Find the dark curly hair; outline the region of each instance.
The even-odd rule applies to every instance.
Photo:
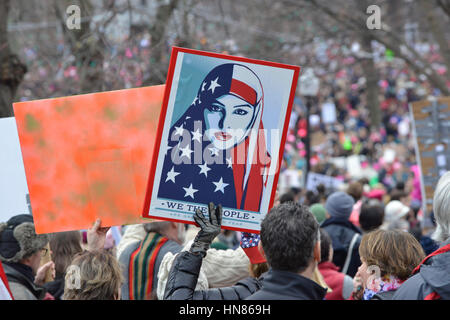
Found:
[[[298,273],[304,271],[308,266],[313,258],[314,245],[318,239],[319,225],[307,206],[292,202],[289,202],[273,207],[261,223],[261,243],[265,253],[268,263],[273,269]]]

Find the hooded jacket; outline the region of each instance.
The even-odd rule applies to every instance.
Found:
[[[318,269],[323,276],[326,283],[332,290],[326,294],[326,300],[347,300],[350,296],[352,292],[353,288],[353,282],[352,278],[345,274],[339,272],[339,268],[329,261],[324,261],[318,265]]]
[[[418,267],[413,272],[413,276],[403,283],[393,296],[393,300],[434,300],[439,299],[450,300],[450,239],[444,243],[442,247],[426,257]]]

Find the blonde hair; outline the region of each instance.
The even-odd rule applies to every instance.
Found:
[[[399,230],[385,230],[380,229],[368,233],[363,236],[359,248],[359,252],[361,259],[369,266],[373,265],[379,267],[381,272],[381,276],[388,275],[393,275],[402,280],[406,280],[411,274],[415,267],[425,258],[425,254],[421,245],[410,233]]]
[[[76,255],[71,264],[70,268],[78,270],[74,273],[67,272],[65,279],[65,287],[63,299],[66,300],[111,300],[118,299],[121,286],[123,282],[123,278],[121,269],[116,258],[109,253],[100,251],[91,252],[87,251]],[[75,285],[69,283],[75,279]]]
[[[450,171],[447,171],[439,180],[434,193],[433,204],[433,210],[437,225],[436,231],[433,235],[433,239],[437,241],[444,241],[450,237]]]
[[[255,278],[259,278],[263,273],[267,272],[269,268],[267,262],[262,262],[264,263],[249,264],[249,272],[251,276]]]

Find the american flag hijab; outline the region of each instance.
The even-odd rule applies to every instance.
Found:
[[[264,105],[264,97],[262,85],[257,75],[247,67],[239,64],[227,63],[218,66],[211,70],[203,80],[193,101],[185,113],[174,123],[169,132],[169,139],[163,166],[158,197],[196,203],[207,204],[212,201],[225,207],[251,211],[259,211],[264,188],[267,181],[267,175],[270,164],[270,156],[267,151],[265,136],[261,119]],[[226,125],[229,121],[231,113],[234,118],[239,120],[241,114],[245,114],[245,120],[242,127],[236,128],[240,134],[232,135],[232,143],[229,147],[218,148],[214,137],[224,135],[225,139],[229,137]],[[228,109],[221,106],[219,99],[230,98],[240,102]],[[208,115],[212,115],[219,120],[217,128],[211,125]],[[239,105],[246,106],[239,109]]]

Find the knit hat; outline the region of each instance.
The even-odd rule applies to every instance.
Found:
[[[13,262],[17,263],[25,257],[29,256],[46,246],[49,240],[47,234],[36,235],[32,216],[28,214],[23,214],[12,217],[7,223],[0,223],[0,260],[6,262]]]
[[[341,191],[337,191],[330,195],[326,201],[325,208],[331,217],[348,219],[352,211],[354,203],[354,199],[346,193]]]
[[[385,191],[381,189],[376,189],[372,190],[368,193],[364,195],[370,199],[376,199],[380,201],[382,201],[384,194],[385,196]]]
[[[410,210],[410,208],[399,201],[397,200],[393,200],[388,203],[385,208],[385,216],[384,218],[385,222],[390,223],[400,219],[407,214]]]
[[[318,203],[314,204],[310,207],[311,214],[312,212],[319,224],[323,222],[326,218],[326,211],[323,205]]]

